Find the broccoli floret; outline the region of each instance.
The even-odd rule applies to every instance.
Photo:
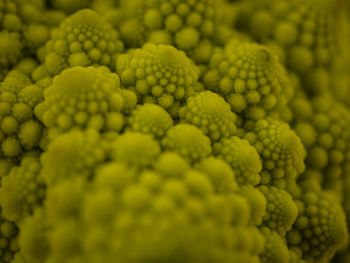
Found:
[[[45,219],[48,224],[60,224],[65,222],[69,218],[73,218],[79,215],[81,208],[81,204],[83,201],[87,192],[87,185],[85,180],[81,177],[75,177],[68,179],[63,179],[57,182],[53,185],[50,185],[48,189],[44,205],[46,214]]]
[[[212,157],[208,157],[210,158],[203,159],[195,165],[195,168],[200,171],[207,174],[210,178],[215,188],[216,192],[221,193],[228,193],[237,190],[238,187],[235,179],[235,175],[231,167],[227,163],[222,160],[218,158]]]
[[[100,134],[95,130],[85,130],[87,131],[72,130],[71,132],[58,136],[50,143],[46,152],[41,155],[41,162],[43,167],[42,174],[45,184],[48,186],[54,185],[58,182],[65,179],[79,176],[86,178],[91,178],[93,174],[93,170],[100,164],[104,162],[107,158],[110,146],[107,140],[102,139]]]
[[[174,151],[181,155],[187,160],[192,163],[196,162],[210,155],[212,151],[210,140],[204,133],[195,126],[188,124],[178,124],[168,129],[166,136],[162,140],[162,145],[164,150],[169,151]]]
[[[149,134],[151,134],[154,138],[159,139],[163,137],[169,128],[173,126],[173,120],[168,112],[158,105],[146,103],[147,104],[140,105],[132,112],[130,117],[128,118],[126,126],[126,130],[129,130]]]
[[[159,44],[170,44],[186,52],[190,56],[202,62],[208,60],[212,46],[211,40],[215,39],[217,28],[221,25],[220,8],[225,7],[221,1],[205,0],[197,0],[187,1],[183,0],[177,1],[154,1],[133,0],[129,1],[122,1],[121,10],[126,14],[126,18],[120,27],[121,37],[129,47],[137,47],[142,45],[146,42],[151,42]]]
[[[251,215],[250,217],[253,224],[258,226],[262,224],[263,217],[265,216],[267,212],[266,213],[267,205],[268,205],[267,200],[261,191],[257,188],[251,185],[241,185],[239,189],[238,193],[247,199],[248,203],[249,201]]]
[[[306,148],[308,153],[306,160],[306,170],[302,177],[307,178],[311,176],[322,184],[325,189],[332,189],[341,194],[343,186],[343,178],[347,176],[348,172],[349,156],[348,151],[349,140],[350,114],[349,109],[342,104],[328,97],[319,97],[310,101],[311,109],[311,114],[302,119],[297,117],[294,127],[296,133],[298,134]]]
[[[115,60],[117,55],[123,51],[123,44],[118,38],[118,32],[111,27],[105,20],[93,11],[88,9],[84,9],[68,17],[62,22],[57,30],[52,31],[50,40],[46,42],[45,55],[45,65],[48,72],[53,76],[59,73],[63,70],[69,67],[80,66],[101,65],[108,66],[112,69],[114,69]]]
[[[150,166],[158,156],[160,152],[160,147],[158,142],[149,135],[136,132],[127,132],[117,137],[113,144],[111,154],[112,158],[119,162],[123,163],[129,166],[139,168],[144,168]]]
[[[172,116],[176,117],[181,103],[194,93],[197,83],[199,73],[198,69],[188,57],[182,52],[171,46],[165,45],[157,45],[150,43],[144,45],[141,49],[136,49],[127,54],[124,54],[118,57],[116,69],[121,79],[121,83],[123,87],[133,90],[137,95],[139,99],[139,103],[155,103],[168,110]]]
[[[227,138],[234,135],[236,131],[235,123],[237,118],[235,114],[231,110],[229,105],[218,95],[212,92],[208,91],[203,91],[196,95],[188,98],[186,105],[180,109],[179,114],[180,120],[183,122],[189,123],[194,125],[201,129],[212,141],[216,141],[224,137]]]
[[[40,0],[31,0],[27,1],[23,0],[14,0],[10,1],[6,0],[0,0],[0,30],[3,31],[14,32],[21,33],[24,28],[28,24],[40,21],[40,15],[43,11],[44,7],[44,1]]]
[[[26,27],[23,33],[24,39],[26,46],[31,53],[35,54],[38,49],[42,46],[45,45],[49,38],[50,34],[50,28],[46,25],[37,23],[33,23]]]
[[[42,204],[45,196],[45,188],[43,180],[40,174],[41,168],[38,158],[32,157],[25,157],[22,161],[20,166],[12,168],[8,176],[4,177],[1,182],[0,195],[0,201],[3,216],[9,220],[19,223],[24,219],[33,213],[34,209]]]
[[[13,65],[20,60],[23,54],[22,53],[23,46],[20,40],[20,37],[18,33],[10,33],[6,31],[0,31],[0,66],[3,68],[8,68]]]
[[[282,238],[278,235],[278,233],[271,230],[267,227],[262,227],[260,230],[261,232],[265,238],[265,244],[264,251],[260,257],[262,263],[289,263],[289,253],[288,248],[286,244]]]
[[[318,94],[323,93],[331,88],[327,80],[332,77],[330,71],[336,59],[336,54],[341,53],[338,39],[343,37],[343,35],[336,35],[339,28],[336,17],[338,13],[337,1],[324,0],[320,1],[309,0],[305,1],[279,1],[276,5],[275,1],[268,0],[266,1],[245,1],[245,12],[241,12],[240,23],[240,29],[250,33],[257,41],[282,51],[281,58],[285,58],[283,62],[289,69],[296,72],[302,77],[303,83],[303,88],[313,94]]]
[[[171,178],[172,177],[177,178],[175,177],[180,177],[190,169],[190,165],[188,163],[180,154],[173,152],[163,152],[159,157],[154,164],[154,169],[161,174],[162,174],[162,176]]]
[[[5,80],[1,83],[0,98],[0,142],[1,144],[0,155],[6,158],[12,158],[15,163],[18,163],[20,157],[29,152],[34,151],[39,149],[43,127],[39,120],[34,115],[34,108],[42,99],[42,89],[35,85],[31,85],[29,77],[19,70],[12,70],[7,76]]]
[[[4,218],[2,211],[0,209],[0,243],[2,244],[0,248],[0,261],[5,262],[11,262],[11,261],[14,257],[15,253],[19,251],[18,242],[18,234],[19,232],[18,227],[15,223]]]
[[[23,88],[32,84],[31,80],[27,74],[19,70],[12,70],[7,74],[5,79],[4,80],[1,84],[1,91],[4,92],[8,92],[16,94]],[[34,94],[33,98],[36,98],[36,94]],[[30,95],[27,99],[31,99]]]
[[[259,184],[261,179],[259,173],[261,172],[262,166],[261,160],[255,148],[246,140],[240,138],[236,136],[233,136],[229,138],[223,138],[218,142],[213,145],[214,155],[222,159],[230,165],[235,173],[236,179],[239,184],[250,184],[254,186]]]
[[[51,25],[45,23],[43,17],[45,13],[45,8],[44,1],[41,0],[37,1],[32,1],[14,0],[10,1],[6,0],[0,0],[0,7],[0,66],[10,69],[18,60],[25,58],[29,54],[34,55],[39,47],[45,44],[49,37],[49,32]]]
[[[258,120],[268,116],[274,116],[284,109],[293,92],[293,88],[284,70],[273,53],[264,46],[253,43],[243,42],[233,39],[228,43],[224,49],[216,49],[210,60],[209,70],[203,77],[203,82],[206,88],[220,94],[231,106],[232,111],[236,113],[243,121],[250,120]]]
[[[47,235],[48,223],[46,222],[46,218],[43,209],[37,209],[32,217],[27,218],[21,228],[19,239],[19,245],[23,254],[24,258],[30,262],[40,262],[44,261],[49,251],[48,252],[49,245]]]
[[[255,147],[261,158],[263,163],[263,169],[261,175],[261,184],[267,184],[276,186],[283,189],[288,182],[293,181],[303,172],[305,167],[304,163],[305,155],[305,150],[299,138],[295,133],[286,123],[271,119],[267,120],[260,120],[256,122],[252,131],[245,134],[244,137]]]
[[[32,58],[28,57],[30,58],[25,58],[21,60],[15,65],[14,69],[16,69],[22,72],[28,76],[31,76],[32,78],[32,74],[34,71],[38,66],[38,62],[36,59]]]
[[[122,113],[124,101],[123,95],[119,92],[120,88],[120,81],[118,75],[109,72],[108,68],[102,67],[96,68],[90,67],[86,68],[80,67],[74,67],[63,71],[61,74],[55,77],[51,86],[45,89],[43,102],[37,106],[35,110],[38,117],[49,129],[53,138],[59,133],[68,131],[74,128],[93,128],[97,130],[119,132],[123,128],[124,122],[124,117]]]
[[[271,230],[277,232],[283,238],[291,228],[297,217],[298,213],[298,209],[290,194],[286,191],[272,186],[259,186],[259,190],[263,193],[267,201],[266,212],[263,217],[263,224]]]
[[[307,189],[311,188],[307,186],[297,203],[298,209],[298,216],[290,232],[287,233],[287,240],[289,246],[296,250],[301,250],[304,259],[319,262],[330,260],[336,251],[344,245],[347,240],[348,235],[344,212],[343,211],[336,198],[331,194],[320,190],[316,191]]]
[[[93,262],[98,259],[107,262],[117,257],[126,262],[135,262],[171,260],[173,262],[230,262],[237,259],[250,262],[258,262],[257,256],[262,252],[264,242],[262,236],[256,228],[248,225],[250,209],[249,203],[244,197],[228,192],[217,194],[211,180],[206,173],[186,168],[186,162],[176,154],[168,153],[161,156],[155,164],[159,172],[149,169],[137,172],[132,167],[116,162],[110,162],[99,166],[92,181],[87,181],[82,177],[66,180],[62,180],[50,188],[44,207],[47,217],[39,210],[25,222],[20,239],[25,257],[38,260],[65,261],[76,258],[89,262]],[[171,167],[165,168],[164,164],[171,163],[173,159],[176,165],[184,164],[181,172],[172,175]],[[140,238],[140,233],[148,239]],[[171,237],[169,242],[163,241]],[[34,242],[38,246],[35,250]]]
[[[158,174],[151,171],[147,171],[140,174],[136,182],[127,184],[121,195],[120,204],[121,214],[117,219],[117,224],[115,230],[123,236],[122,243],[122,248],[118,246],[114,252],[119,254],[128,263],[132,252],[140,260],[150,258],[154,260],[170,259],[175,262],[183,260],[201,260],[205,262],[210,259],[225,262],[231,258],[239,257],[238,251],[233,254],[222,247],[214,248],[226,253],[212,253],[212,249],[205,253],[201,248],[207,247],[212,242],[212,238],[225,238],[220,231],[211,231],[218,222],[228,222],[227,209],[231,206],[229,201],[219,196],[213,195],[213,189],[210,182],[203,173],[192,171],[180,174],[175,178],[163,178]],[[259,238],[258,233],[245,229],[243,225],[239,231],[244,235]],[[150,237],[145,244],[142,240],[138,241],[136,235],[141,232]],[[187,247],[193,238],[198,238],[200,235],[202,239],[198,245]],[[172,239],[165,247],[162,243],[164,235],[171,235]],[[239,209],[239,204],[234,201],[239,200],[240,196],[232,196],[231,201],[233,206]],[[250,243],[247,248],[242,248],[242,254],[248,250],[256,248]],[[228,227],[227,231],[232,231],[232,236],[237,236],[235,230]],[[89,211],[96,211],[97,207],[102,205],[96,203],[95,208]],[[133,246],[135,249],[130,250],[125,247]],[[134,214],[139,216],[139,220],[135,220]],[[204,259],[198,252],[206,254]],[[242,211],[249,211],[245,205]],[[177,253],[173,255],[175,246]],[[88,222],[92,223],[90,215]],[[104,204],[108,203],[104,197]],[[201,219],[204,219],[205,223],[201,223]],[[165,227],[159,229],[160,224]],[[203,204],[203,199],[208,199]],[[104,178],[111,178],[105,175]],[[98,176],[103,176],[102,172]],[[206,227],[207,231],[203,232]]]

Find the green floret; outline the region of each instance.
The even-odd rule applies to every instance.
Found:
[[[293,93],[293,89],[289,80],[284,70],[278,61],[277,56],[264,46],[247,42],[242,42],[235,39],[228,42],[224,49],[217,49],[211,58],[209,66],[209,71],[203,76],[203,82],[207,89],[214,91],[224,97],[227,102],[231,105],[231,109],[243,120],[258,120],[270,115],[282,117],[281,112],[285,111],[286,105]]]
[[[137,174],[135,169],[132,169],[126,165],[122,163],[116,162],[107,162],[96,169],[94,180],[93,179],[96,189],[104,189],[108,188],[114,191],[118,192],[125,188],[125,187],[133,182],[138,174]],[[156,172],[150,171],[144,173],[141,180],[142,184],[146,184],[153,187],[157,186],[158,187],[160,183],[160,175]]]
[[[61,181],[50,189],[43,212],[39,210],[23,225],[20,240],[23,256],[35,261],[66,262],[76,259],[86,262],[109,262],[116,258],[126,263],[141,262],[210,262],[260,262],[256,259],[263,248],[263,239],[257,229],[247,225],[249,218],[249,204],[243,197],[230,193],[226,195],[216,194],[211,181],[205,173],[193,170],[178,173],[175,177],[169,177],[152,170],[146,170],[135,173],[135,170],[117,162],[113,162],[101,165],[96,171],[96,175],[89,186],[80,178]],[[161,157],[161,163],[182,162],[180,157],[175,154],[168,153]],[[44,217],[44,212],[49,216]]]
[[[21,29],[22,25],[21,19],[18,16],[18,7],[16,3],[16,1],[11,1],[1,0],[0,3],[1,8],[0,9],[0,28],[1,30],[14,31],[18,31]]]
[[[190,165],[188,163],[180,154],[173,152],[163,152],[159,157],[154,164],[154,168],[158,173],[162,174],[162,176],[171,178],[172,177],[177,178],[175,177],[180,177],[190,169]]]
[[[251,259],[255,248],[259,250],[259,246],[255,247],[254,240],[262,238],[256,233],[242,226],[238,229],[229,226],[233,219],[228,211],[231,206],[239,206],[238,197],[229,199],[213,194],[213,189],[205,174],[194,171],[183,173],[176,178],[163,178],[158,174],[151,171],[145,171],[133,179],[134,183],[127,183],[119,198],[120,206],[113,206],[113,199],[107,198],[108,189],[100,189],[99,193],[106,197],[101,200],[99,205],[95,200],[95,208],[107,203],[110,211],[120,210],[114,221],[107,220],[101,222],[113,222],[112,233],[118,237],[118,245],[110,247],[106,241],[107,251],[98,249],[95,242],[95,247],[89,247],[88,255],[91,251],[96,258],[97,254],[105,259],[107,254],[112,258],[117,255],[125,262],[132,262],[132,257],[140,262],[149,260],[162,261],[170,260],[174,262],[192,261],[197,262],[229,262],[233,259],[243,257],[241,253],[245,255],[247,259]],[[252,238],[246,248],[232,247],[233,243],[222,246],[213,240],[218,239],[226,243],[228,240],[223,233],[227,231],[239,240],[239,234]],[[91,221],[92,216],[88,216],[89,227],[96,226],[97,221]],[[114,188],[111,182],[109,186],[113,193],[117,193],[119,188]],[[146,240],[137,238],[139,233],[150,238]],[[171,236],[171,240],[164,243],[164,238]],[[105,233],[102,228],[100,234]],[[111,203],[104,200],[111,200]],[[97,176],[102,176],[102,172]],[[223,224],[224,228],[219,227]],[[93,207],[90,211],[94,211]]]
[[[34,108],[42,99],[42,89],[37,86],[31,84],[30,79],[25,74],[18,70],[12,70],[7,76],[5,80],[1,83],[0,100],[0,154],[1,158],[11,158],[18,163],[18,158],[26,153],[39,149],[40,143],[42,139],[42,134],[43,126],[34,115]]]
[[[120,90],[120,83],[119,78],[115,73],[110,73],[108,69],[104,67],[95,68],[91,67],[86,68],[80,67],[75,67],[66,70],[54,78],[52,85],[46,89],[44,93],[44,101],[35,108],[36,114],[41,121],[49,128],[52,136],[54,136],[58,133],[66,132],[74,128],[79,128],[83,129],[92,128],[101,131],[112,131],[119,132],[122,128],[124,124],[124,117],[121,112],[123,109],[124,99],[118,90]]]
[[[233,236],[239,236],[229,227],[224,229],[218,226],[223,223],[223,217],[229,208],[229,202],[219,196],[212,196],[206,187],[210,185],[202,173],[189,172],[182,178],[161,182],[161,188],[154,190],[140,183],[146,174],[141,174],[139,183],[135,183],[127,186],[121,195],[121,204],[119,214],[114,225],[114,235],[118,235],[118,246],[113,246],[114,251],[107,245],[108,250],[103,257],[116,255],[125,262],[133,262],[133,258],[139,262],[148,261],[166,261],[181,262],[185,261],[198,262],[229,262],[243,253],[248,253],[244,250],[239,251],[231,246],[231,251],[215,242],[215,238],[227,242],[224,232],[228,231]],[[92,254],[94,258],[99,254],[100,258],[106,250],[102,249],[98,251],[96,245],[84,253]],[[250,234],[252,238],[260,238],[242,227],[241,231],[246,235]],[[140,234],[148,237],[147,241],[136,237]],[[168,240],[165,244],[164,238]],[[171,239],[166,238],[171,235]]]
[[[232,211],[231,211],[233,215],[232,221],[231,223],[240,227],[244,230],[243,226],[246,226],[251,225],[252,219],[251,217],[254,212],[251,211],[250,203],[248,199],[244,196],[237,193],[232,194],[228,195],[228,199],[229,199]]]
[[[238,193],[247,199],[248,203],[249,201],[251,215],[250,216],[252,224],[256,225],[257,226],[261,225],[263,218],[266,213],[267,205],[267,201],[264,196],[262,192],[257,188],[251,185],[241,185],[239,189]]]
[[[68,218],[72,218],[77,217],[80,211],[82,203],[87,192],[87,186],[85,178],[79,177],[73,177],[75,178],[63,179],[61,180],[54,185],[50,185],[47,192],[46,197],[44,204],[45,212],[45,220],[50,224],[61,224],[66,222]]]
[[[28,75],[20,70],[11,70],[6,76],[4,80],[1,84],[1,92],[8,92],[16,94],[20,92],[23,88],[32,84],[31,80]],[[35,93],[34,96],[32,97],[35,97]],[[29,98],[27,99],[30,99],[30,95]]]
[[[196,87],[199,73],[198,69],[188,57],[182,52],[171,46],[165,45],[157,45],[149,43],[144,45],[141,49],[134,50],[127,54],[124,54],[118,57],[116,69],[121,79],[122,86],[132,90],[136,93],[139,99],[139,103],[155,103],[168,110],[173,116],[177,116],[179,103],[184,102],[187,98],[193,94]]]
[[[265,238],[265,246],[263,254],[260,257],[262,263],[289,263],[289,252],[286,244],[283,239],[279,236],[277,232],[272,231],[268,228],[263,226],[260,230],[263,235]]]
[[[271,230],[277,232],[283,238],[291,228],[297,217],[298,213],[298,209],[290,194],[284,190],[271,186],[260,186],[259,189],[264,195],[266,199],[267,203],[266,212],[263,218],[263,224]]]
[[[44,210],[40,209],[36,209],[34,215],[26,219],[20,230],[19,241],[19,245],[21,249],[21,253],[23,254],[24,258],[30,262],[40,262],[44,261],[48,253],[48,248],[49,246],[47,236],[47,224],[46,219],[44,214]]]
[[[210,91],[203,91],[196,95],[188,98],[186,105],[180,109],[179,114],[180,120],[183,122],[189,123],[194,125],[201,129],[212,141],[216,141],[224,137],[226,138],[231,136],[235,134],[236,130],[235,121],[236,123],[236,116],[231,110],[229,105],[218,95]]]
[[[38,62],[36,59],[29,57],[28,58],[24,58],[19,61],[15,66],[14,69],[16,69],[20,71],[29,76],[32,76],[32,74],[34,71],[38,66]]]
[[[298,134],[306,148],[308,153],[306,160],[306,171],[302,177],[306,178],[313,174],[317,177],[313,178],[317,180],[327,189],[332,189],[341,194],[344,183],[343,180],[349,173],[349,169],[350,123],[350,110],[342,104],[328,97],[319,97],[311,100],[311,114],[303,119],[297,119],[296,123],[293,125],[296,132]]]
[[[115,60],[117,55],[123,51],[123,44],[118,38],[118,33],[101,17],[93,11],[85,8],[70,16],[63,21],[58,29],[52,32],[51,38],[46,44],[46,48],[45,65],[48,71],[51,75],[55,75],[59,73],[63,70],[69,67],[79,66],[100,65],[108,66],[112,69],[114,69]]]
[[[303,254],[303,258],[312,262],[326,262],[332,258],[335,252],[341,248],[347,241],[348,236],[348,232],[344,213],[336,198],[332,194],[322,191],[305,190],[298,201],[298,216],[296,221],[293,226],[292,230],[287,235],[288,246],[296,250],[301,250]]]
[[[45,45],[49,38],[50,34],[50,28],[46,25],[41,24],[37,23],[33,23],[26,27],[23,33],[25,43],[27,48],[31,53],[35,54],[38,49],[42,46]]]
[[[0,161],[0,178],[2,178],[7,175],[14,166],[16,166],[17,162],[17,161],[12,158],[1,158]]]
[[[44,17],[46,13],[44,1],[40,0],[36,1],[14,0],[9,1],[7,0],[1,0],[0,5],[0,67],[5,61],[5,67],[11,67],[18,60],[26,56],[30,53],[34,55],[39,47],[45,44],[49,36],[49,30],[52,25],[46,22]]]
[[[0,201],[3,216],[8,219],[17,223],[22,221],[27,217],[32,214],[35,208],[41,205],[44,198],[45,189],[43,180],[40,175],[41,166],[38,159],[33,157],[25,157],[22,161],[20,166],[12,168],[8,176],[7,176],[2,179],[0,191]]]
[[[158,156],[160,152],[160,147],[157,141],[147,134],[143,134],[138,132],[127,132],[117,137],[113,143],[111,151],[112,158],[117,161],[136,168],[144,168],[150,166]]]
[[[90,130],[84,131],[74,130],[57,137],[50,143],[46,152],[41,157],[41,162],[43,167],[42,174],[44,180],[47,186],[55,185],[58,182],[67,178],[77,177],[78,176],[86,178],[91,178],[96,167],[100,164],[106,161],[109,147],[109,143],[101,138],[101,135],[95,130]]]
[[[269,46],[273,46],[278,49],[282,50],[284,62],[288,68],[302,76],[303,88],[307,90],[312,94],[319,94],[332,89],[328,81],[332,76],[330,70],[337,59],[337,55],[347,53],[341,49],[339,44],[344,37],[340,28],[337,18],[340,12],[338,5],[338,1],[322,0],[318,1],[313,0],[279,1],[276,6],[276,1],[270,0],[265,1],[246,1],[245,12],[241,12],[241,29],[248,32],[258,41]]]
[[[306,153],[301,141],[294,131],[290,129],[289,125],[283,122],[270,119],[265,120],[260,120],[254,124],[254,128],[252,128],[252,132],[248,132],[244,137],[249,140],[251,144],[255,147],[261,158],[263,163],[263,169],[261,175],[261,184],[266,184],[273,185],[280,188],[284,188],[287,183],[294,180],[303,172],[305,167],[304,162],[305,155]]]
[[[7,68],[8,68],[13,65],[20,60],[23,54],[22,53],[23,46],[20,40],[20,38],[19,34],[15,33],[10,33],[6,31],[1,31],[0,34],[0,67]]]
[[[146,42],[153,42],[159,44],[170,44],[182,50],[186,51],[187,54],[201,62],[207,61],[212,47],[211,40],[215,41],[216,31],[221,24],[220,17],[221,10],[224,6],[221,0],[217,1],[211,0],[190,0],[192,1],[183,0],[177,1],[145,0],[122,1],[121,9],[124,13],[126,18],[120,26],[121,36],[128,46],[133,47],[137,47],[142,45]],[[198,52],[198,47],[204,47],[203,52]]]
[[[34,22],[39,22],[44,8],[44,1],[40,0],[28,0],[30,1],[22,0],[10,0],[12,1],[4,0],[0,0],[0,31],[16,32],[20,33],[26,27],[24,26]]]
[[[238,188],[237,184],[235,180],[235,175],[231,167],[227,163],[220,159],[213,157],[209,157],[202,160],[195,165],[196,169],[208,175],[213,184],[216,192],[221,193],[226,193],[234,191]]]
[[[163,137],[169,128],[173,126],[173,120],[167,111],[158,105],[146,103],[147,104],[140,105],[133,111],[127,121],[126,130],[136,131],[142,133],[151,134],[154,138],[158,139]]]
[[[202,131],[195,126],[188,124],[178,124],[168,129],[166,136],[162,140],[162,145],[164,150],[169,151],[174,151],[181,155],[188,161],[192,163],[196,162],[210,155],[212,151],[210,139],[204,135]]]
[[[248,141],[244,139],[240,139],[239,137],[234,136],[229,138],[223,138],[218,142],[214,144],[213,149],[216,156],[222,159],[229,164],[232,168],[234,172],[236,177],[236,181],[240,184],[250,184],[254,186],[260,183],[261,178],[259,174],[262,168],[262,164],[259,156],[256,150]]]
[[[302,259],[301,258],[301,257],[297,252],[290,249],[289,250],[289,263],[306,263],[308,262]]]
[[[15,254],[19,250],[18,243],[18,232],[19,232],[18,228],[15,223],[11,222],[4,218],[1,211],[0,212],[0,243],[2,244],[0,248],[0,261],[3,262],[13,262],[10,260],[12,260]]]

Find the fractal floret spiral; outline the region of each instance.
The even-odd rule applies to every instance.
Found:
[[[350,263],[350,0],[0,0],[0,263]]]

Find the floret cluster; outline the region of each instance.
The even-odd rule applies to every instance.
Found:
[[[350,216],[350,4],[347,0],[39,0],[0,0],[0,263],[310,263],[350,263],[349,227]]]

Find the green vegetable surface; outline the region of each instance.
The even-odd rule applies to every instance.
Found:
[[[350,263],[350,244],[348,238],[350,230],[350,4],[347,0],[31,0],[0,0],[0,263]]]

